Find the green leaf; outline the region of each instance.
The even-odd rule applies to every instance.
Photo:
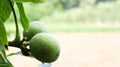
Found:
[[[9,17],[11,13],[11,8],[8,0],[0,0],[0,20],[3,22],[5,22]]]
[[[43,3],[45,1],[43,0],[14,0],[12,1],[21,2],[28,2],[39,3]]]
[[[0,65],[0,67],[13,67],[7,63],[3,62],[1,62]]]
[[[0,56],[0,62],[4,62],[4,61],[1,55]],[[2,46],[1,48],[0,46],[0,53],[3,49]],[[1,43],[1,40],[0,42]],[[0,45],[1,47],[1,44]]]
[[[0,39],[1,41],[0,42],[3,42],[4,45],[8,45],[7,35],[4,24],[1,22],[1,19],[0,22]]]
[[[1,38],[0,40],[0,67],[13,67],[13,66],[9,61],[7,58],[5,51],[5,48],[2,44]]]
[[[29,21],[26,16],[24,10],[23,4],[18,2],[16,3],[19,11],[20,16],[20,20],[23,28],[24,28],[25,31],[27,31],[29,25]]]
[[[11,53],[6,56],[9,56],[18,55],[16,54],[18,53]]]

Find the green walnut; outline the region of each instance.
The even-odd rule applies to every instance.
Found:
[[[44,23],[36,21],[37,22],[31,22],[30,24],[27,32],[24,31],[23,34],[23,36],[27,38],[27,40],[30,40],[35,34],[44,32],[48,32],[47,29],[47,28]]]
[[[30,50],[33,56],[40,61],[44,63],[50,63],[56,61],[58,59],[60,52],[60,47],[58,41],[53,38],[50,34],[46,33],[39,33],[35,35],[35,37],[34,35],[30,41]]]

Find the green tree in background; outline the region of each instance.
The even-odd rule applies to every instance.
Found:
[[[61,0],[59,1],[63,8],[64,9],[68,9],[76,7],[79,7],[80,3],[81,0]]]
[[[96,0],[95,4],[96,2],[96,4],[102,2],[107,2],[118,1],[116,0]]]

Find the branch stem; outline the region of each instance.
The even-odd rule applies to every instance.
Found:
[[[19,30],[18,22],[15,10],[13,6],[14,6],[11,0],[9,0],[10,5],[13,12],[14,19],[16,28],[16,33],[14,41],[19,42],[20,41],[20,37]]]

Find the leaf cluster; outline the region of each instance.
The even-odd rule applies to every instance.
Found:
[[[18,20],[16,13],[15,8],[14,10],[14,5],[17,5],[17,7],[19,11],[20,21],[22,26],[25,32],[26,31],[27,31],[29,25],[29,21],[26,16],[24,9],[24,7],[23,3],[25,2],[40,3],[44,2],[44,0],[0,0],[0,67],[13,67],[13,65],[8,61],[5,51],[6,50],[8,49],[8,45],[9,46],[17,47],[23,50],[27,50],[26,49],[23,45],[20,44],[22,44],[24,39],[22,41],[19,39],[21,39],[20,37],[18,21],[17,18]],[[4,22],[8,19],[11,14],[13,14],[14,19],[15,23],[16,29],[15,28],[16,32],[15,39],[11,42],[9,42],[7,36],[8,36],[6,32],[7,32],[5,27]]]

